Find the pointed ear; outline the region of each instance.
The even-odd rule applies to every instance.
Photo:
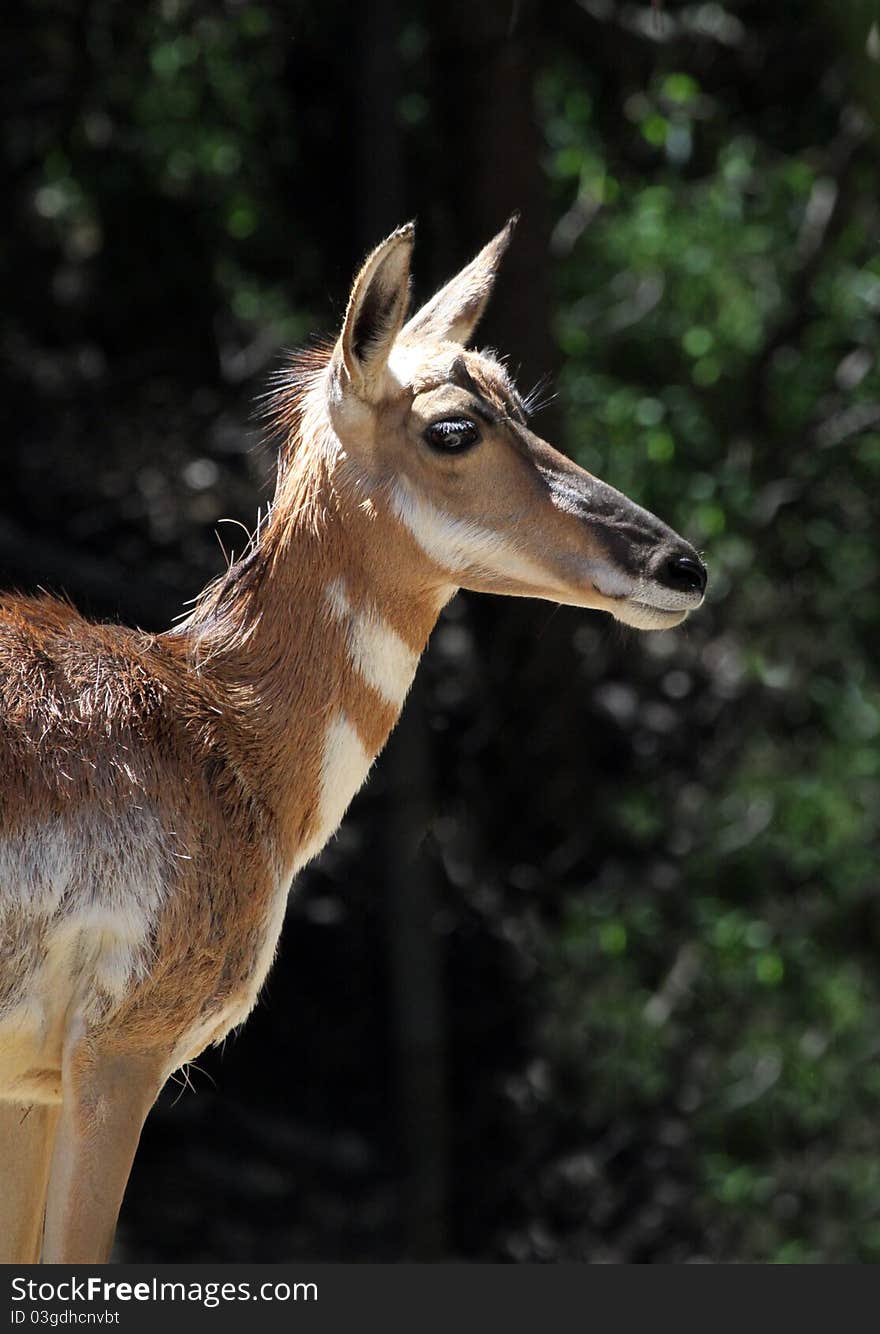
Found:
[[[442,288],[411,318],[402,331],[402,337],[408,340],[445,340],[466,344],[472,337],[490,299],[500,261],[509,243],[518,215],[514,214],[503,229],[481,250],[473,260]]]
[[[410,263],[414,239],[414,223],[409,223],[394,232],[369,255],[353,284],[336,352],[351,388],[363,398],[373,401],[380,396],[388,357],[405,318],[408,304]]]

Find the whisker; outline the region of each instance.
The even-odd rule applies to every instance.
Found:
[[[544,373],[538,380],[532,388],[524,395],[522,400],[526,415],[530,417],[539,413],[557,399],[559,394],[555,391],[547,392],[552,382],[552,376],[548,373]]]

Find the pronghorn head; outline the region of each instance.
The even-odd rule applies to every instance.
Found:
[[[396,520],[406,527],[444,586],[535,597],[608,611],[620,621],[643,630],[675,626],[702,602],[708,576],[695,550],[660,520],[562,455],[528,429],[526,410],[504,367],[490,353],[466,350],[488,301],[512,228],[511,223],[408,321],[409,279],[414,230],[411,224],[393,233],[370,255],[355,279],[341,332],[322,383],[333,428],[357,485],[369,487],[371,501],[387,504]]]

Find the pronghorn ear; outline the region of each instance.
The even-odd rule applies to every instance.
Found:
[[[369,255],[353,284],[337,348],[344,372],[352,389],[362,397],[372,401],[381,396],[385,367],[394,342],[403,324],[408,307],[410,262],[414,240],[414,223],[408,223],[394,232]]]
[[[478,253],[474,259],[443,287],[409,320],[402,331],[402,338],[409,340],[444,340],[465,344],[471,339],[487,305],[493,289],[499,263],[508,246],[518,215],[513,214],[503,229]]]

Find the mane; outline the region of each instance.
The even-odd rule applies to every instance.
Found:
[[[270,374],[267,389],[257,399],[256,415],[267,443],[279,449],[279,471],[286,466],[290,456],[302,441],[303,420],[310,396],[329,365],[335,345],[333,339],[319,339],[303,347],[285,351],[286,363]]]
[[[286,353],[286,363],[269,377],[269,388],[258,398],[256,414],[265,442],[277,453],[277,472],[274,498],[254,530],[242,555],[198,594],[189,613],[169,633],[186,634],[202,644],[230,647],[243,643],[256,622],[252,613],[255,595],[291,530],[302,523],[316,528],[320,520],[319,494],[325,474],[328,451],[335,437],[317,405],[318,389],[333,354],[334,341],[320,341]]]

